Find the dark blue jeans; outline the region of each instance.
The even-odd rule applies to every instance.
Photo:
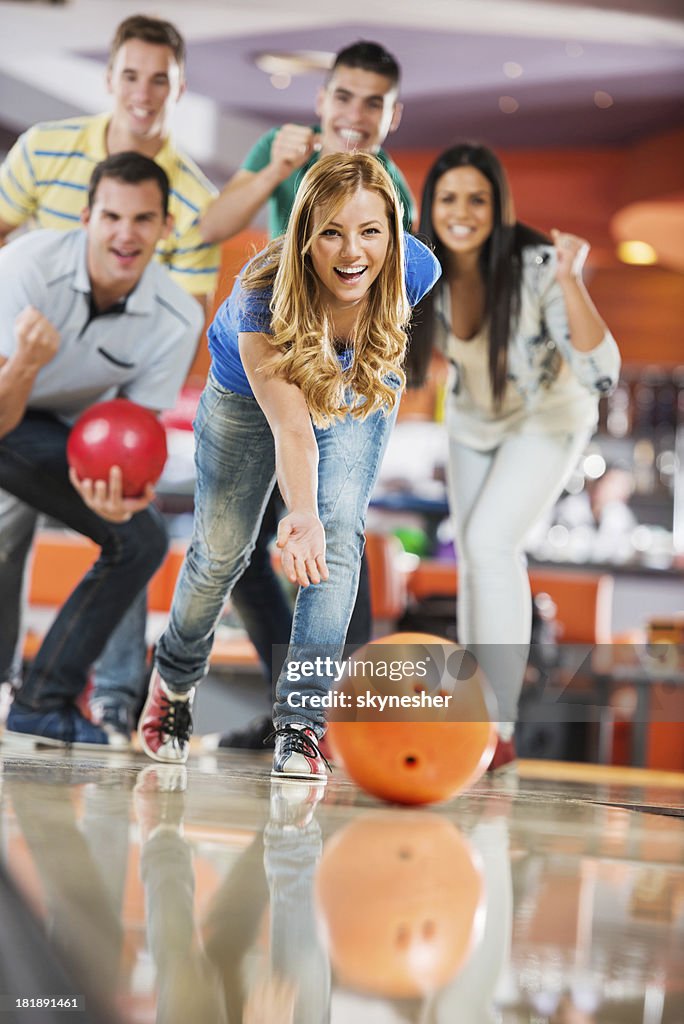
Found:
[[[135,597],[155,572],[165,555],[167,544],[166,530],[160,513],[152,506],[122,525],[108,522],[87,507],[69,482],[66,449],[69,428],[49,413],[30,411],[16,428],[0,440],[0,486],[30,506],[94,541],[101,549],[99,558],[70,595],[54,621],[21,688],[18,703],[35,709],[56,707],[72,702],[85,687],[91,665],[99,656],[113,630]]]

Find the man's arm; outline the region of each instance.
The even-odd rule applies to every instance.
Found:
[[[269,162],[257,171],[242,168],[232,177],[218,197],[207,207],[200,222],[200,231],[205,242],[224,241],[247,227],[278,186],[309,159],[314,150],[315,134],[311,128],[287,123],[276,133],[271,144]]]
[[[5,244],[9,235],[16,229],[17,225],[10,224],[6,221],[0,218],[0,246]]]
[[[325,559],[325,533],[319,518],[317,504],[318,480],[318,448],[306,401],[299,388],[277,377],[268,377],[258,371],[258,367],[272,352],[267,335],[254,333],[240,333],[239,338],[240,354],[254,395],[266,417],[274,437],[278,483],[288,511],[278,528],[278,546],[281,550],[283,570],[290,581],[305,587],[329,578]]]
[[[34,215],[38,204],[38,192],[37,181],[40,177],[34,166],[33,151],[37,129],[35,125],[21,135],[14,144],[0,165],[0,245],[4,244],[8,235]]]
[[[10,358],[0,357],[0,438],[10,433],[22,419],[36,378],[41,368],[50,362],[59,349],[60,337],[53,325],[34,307],[28,306],[20,313],[15,322],[15,336],[18,348]]]
[[[215,292],[214,291],[205,294],[193,293],[193,297],[200,305],[204,318],[205,327],[208,326],[207,322],[212,312]],[[198,346],[202,337],[203,331],[198,335],[197,342]]]

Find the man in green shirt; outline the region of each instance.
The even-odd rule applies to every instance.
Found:
[[[247,155],[241,167],[205,211],[200,226],[204,241],[213,242],[229,238],[247,227],[264,204],[268,203],[270,236],[275,237],[284,232],[298,186],[305,173],[320,155],[356,151],[374,153],[393,179],[403,204],[405,228],[410,229],[415,215],[415,204],[407,184],[401,173],[381,147],[387,135],[398,128],[403,107],[398,101],[400,71],[396,60],[378,43],[360,41],[339,52],[326,82],[317,95],[316,110],[320,122],[313,126],[289,124],[271,130],[259,139]]]

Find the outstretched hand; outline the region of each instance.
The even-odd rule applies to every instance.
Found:
[[[573,234],[563,233],[556,229],[551,229],[551,235],[556,253],[557,264],[556,271],[556,278],[560,281],[580,278],[582,270],[590,249],[589,242]]]
[[[154,498],[154,490],[151,484],[147,485],[142,496],[134,498],[124,497],[122,491],[122,473],[118,465],[110,469],[109,480],[80,480],[72,467],[69,471],[70,481],[88,507],[106,520],[116,523],[124,523],[129,521],[133,515],[147,508]]]
[[[282,568],[288,580],[306,588],[310,583],[317,584],[328,579],[329,574],[325,559],[325,534],[323,526],[317,515],[293,512],[285,516],[279,523],[277,537],[277,546],[281,549]]]

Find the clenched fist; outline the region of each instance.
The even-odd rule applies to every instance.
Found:
[[[271,163],[279,167],[283,175],[287,177],[306,162],[314,151],[316,135],[311,128],[293,124],[286,124],[280,128],[274,137],[271,148]]]
[[[560,281],[581,278],[582,270],[590,249],[589,243],[584,239],[570,233],[562,233],[556,229],[552,229],[551,234],[556,253],[557,261],[556,277]]]
[[[32,306],[27,306],[15,319],[15,335],[17,342],[17,357],[23,362],[33,367],[42,367],[53,359],[59,349],[60,341],[59,333],[46,317]]]

